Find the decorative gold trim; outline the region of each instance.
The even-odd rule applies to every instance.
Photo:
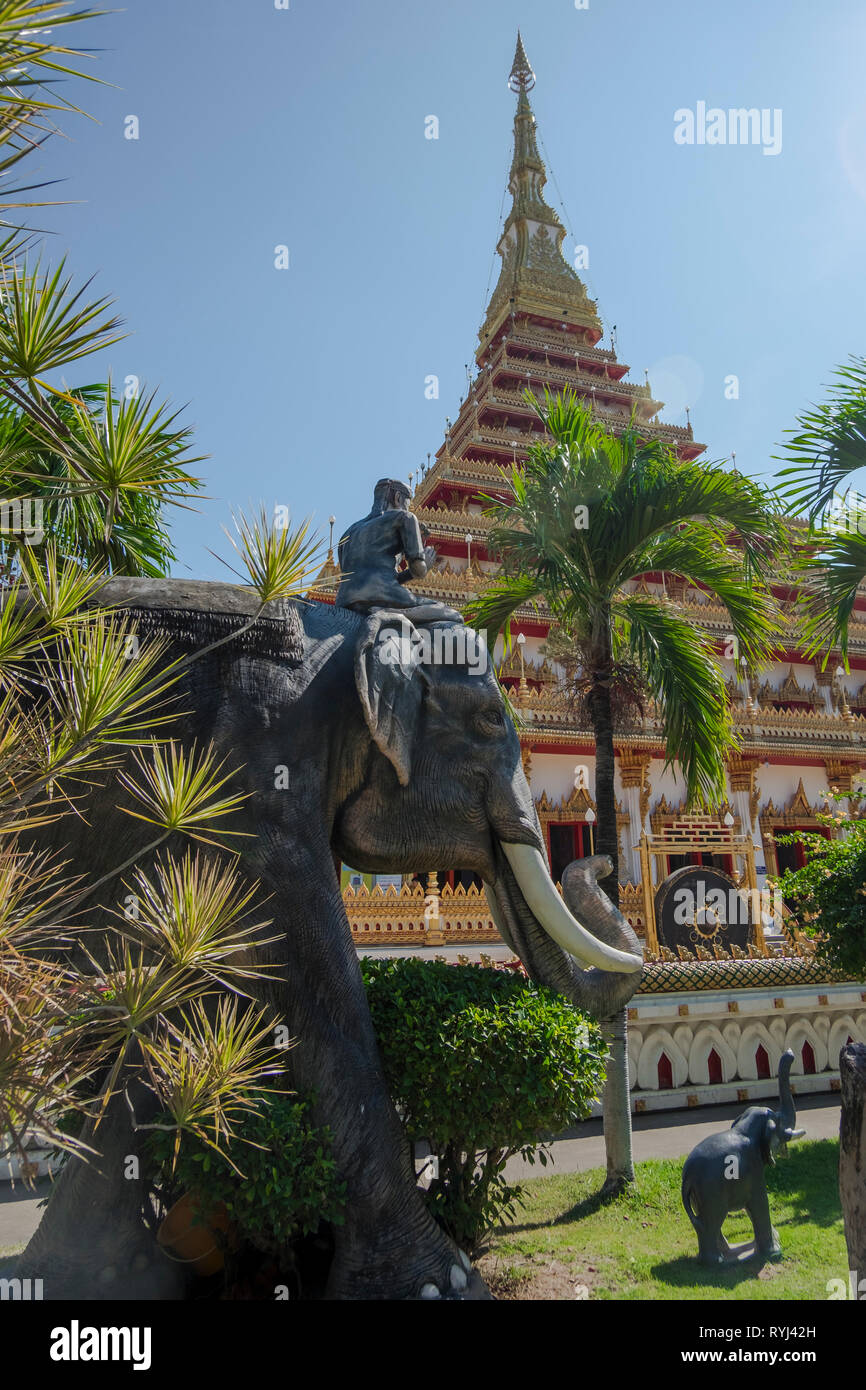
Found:
[[[823,829],[816,815],[825,813],[830,809],[826,801],[814,806],[808,800],[801,776],[797,787],[784,810],[777,808],[771,798],[758,818],[764,852],[765,864],[769,876],[775,877],[779,875],[778,860],[774,835],[776,830],[788,831],[797,825],[811,831]]]
[[[552,801],[544,790],[539,798],[535,798],[536,809],[545,839],[549,843],[547,831],[550,824],[584,824],[586,810],[590,808],[596,812],[596,803],[587,786],[574,789],[568,798]],[[630,826],[630,818],[617,799],[616,808],[618,855],[621,865],[624,861],[622,843],[622,830]]]

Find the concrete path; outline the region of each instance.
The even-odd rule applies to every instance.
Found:
[[[651,1158],[674,1158],[686,1155],[697,1142],[709,1134],[727,1128],[745,1107],[736,1104],[696,1109],[649,1113],[633,1117],[634,1155],[636,1162]],[[530,1165],[518,1158],[512,1159],[506,1167],[507,1176],[513,1180],[605,1167],[605,1160],[602,1120],[589,1120],[567,1132],[551,1145],[551,1159],[546,1168]],[[41,1219],[40,1201],[51,1184],[42,1180],[34,1192],[18,1182],[13,1190],[8,1182],[0,1182],[0,1255],[26,1244]],[[840,1103],[834,1094],[797,1097],[798,1124],[804,1128],[808,1139],[836,1138],[839,1131]]]
[[[49,1180],[41,1180],[34,1189],[26,1187],[23,1182],[17,1180],[13,1189],[8,1181],[0,1181],[0,1256],[12,1248],[19,1247],[28,1241],[38,1225],[42,1214],[39,1204],[48,1193],[51,1185]]]
[[[703,1137],[728,1127],[746,1107],[739,1103],[688,1110],[654,1112],[633,1116],[633,1151],[635,1162],[653,1158],[675,1158],[685,1156]],[[546,1168],[526,1163],[517,1156],[508,1162],[505,1173],[511,1180],[583,1171],[605,1166],[605,1153],[601,1117],[584,1122],[568,1131],[551,1145],[551,1157]],[[836,1095],[821,1095],[796,1097],[798,1126],[806,1130],[805,1139],[837,1138],[839,1133],[840,1101]]]

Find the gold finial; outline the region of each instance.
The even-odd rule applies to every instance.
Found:
[[[509,88],[514,92],[527,92],[534,87],[536,79],[527,58],[519,29],[514,61],[508,81]]]

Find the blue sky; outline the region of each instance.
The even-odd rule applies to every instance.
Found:
[[[59,196],[77,201],[41,214],[52,258],[68,252],[70,268],[114,296],[133,336],[69,373],[73,383],[135,374],[188,410],[210,501],[172,518],[179,573],[226,577],[207,548],[228,550],[219,530],[233,507],[281,502],[324,525],[333,511],[341,527],[367,511],[373,482],[382,475],[404,477],[442,442],[445,416],[456,416],[483,311],[510,155],[514,98],[506,86],[519,23],[538,82],[531,96],[545,150],[568,212],[569,241],[590,248],[586,281],[638,382],[648,367],[654,394],[670,402],[662,417],[681,424],[686,403],[708,458],[735,456],[743,472],[770,476],[778,441],[848,353],[866,354],[866,13],[861,0],[729,0],[724,6],[685,0],[591,0],[584,11],[567,0],[293,0],[285,11],[268,0],[133,0],[126,10],[93,23],[89,42],[103,49],[95,70],[114,86],[76,91],[98,122],[68,120],[69,141],[52,140],[39,158],[41,176],[64,178]],[[755,146],[677,145],[674,111],[708,105],[782,110],[782,150],[775,158]],[[290,269],[273,268],[277,245],[289,246]],[[428,373],[440,377],[440,399],[424,398]],[[140,139],[124,139],[124,119],[139,117]],[[426,116],[439,119],[439,140],[424,139]],[[739,400],[725,399],[725,377],[739,378]]]

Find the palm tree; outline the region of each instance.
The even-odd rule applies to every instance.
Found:
[[[545,602],[554,620],[573,645],[582,690],[596,742],[597,851],[610,857],[614,867],[604,886],[618,906],[618,854],[614,781],[614,708],[616,687],[633,687],[636,671],[644,692],[655,700],[665,728],[667,764],[679,764],[689,804],[718,804],[724,797],[724,761],[734,739],[723,674],[712,643],[665,595],[635,590],[634,581],[649,573],[678,575],[723,603],[730,615],[732,650],[752,667],[767,657],[773,633],[774,605],[766,581],[785,534],[764,490],[750,480],[719,465],[680,460],[666,444],[641,439],[633,421],[619,437],[607,432],[572,392],[542,402],[525,393],[550,437],[531,446],[525,464],[504,476],[514,500],[494,503],[490,547],[501,558],[502,572],[466,615],[478,626],[510,638],[510,621],[517,607]],[[624,1012],[607,1025],[611,1049],[604,1103],[608,1173],[605,1190],[617,1191],[633,1179]]]
[[[781,457],[789,465],[778,474],[783,481],[779,492],[791,512],[806,511],[810,527],[799,554],[798,567],[811,578],[811,591],[805,603],[809,655],[825,647],[827,655],[837,644],[843,655],[847,655],[848,627],[859,585],[866,577],[866,512],[862,498],[851,497],[849,485],[852,475],[866,467],[866,358],[850,357],[849,362],[835,370],[826,401],[801,414]]]

